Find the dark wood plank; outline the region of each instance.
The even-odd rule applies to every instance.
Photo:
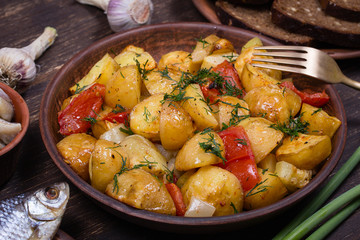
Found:
[[[58,69],[77,52],[104,37],[113,34],[108,24],[106,16],[101,10],[94,7],[82,5],[73,0],[54,1],[50,0],[0,0],[0,47],[22,47],[28,44],[40,34],[45,26],[52,26],[56,28],[59,35],[54,45],[49,49],[36,62],[39,66],[39,71],[35,81],[32,85],[23,95],[29,106],[31,117],[30,127],[25,139],[24,147],[17,170],[9,182],[0,187],[0,198],[10,197],[26,191],[33,190],[46,184],[58,181],[67,181],[52,161],[45,148],[40,136],[39,121],[39,111],[41,99],[48,82],[55,74]],[[250,229],[237,232],[198,236],[178,235],[150,230],[117,218],[101,209],[74,186],[70,183],[71,191],[71,197],[60,228],[74,239],[191,239],[195,238],[217,239],[235,236],[239,238],[254,239],[269,239],[285,225],[288,220],[301,210],[303,203],[291,211],[254,229]],[[348,121],[348,133],[344,152],[339,164],[333,173],[346,161],[360,144],[360,110],[359,106],[360,92],[340,85],[336,87],[344,104]],[[207,21],[193,5],[191,1],[163,0],[153,0],[155,7],[152,23],[187,21]],[[330,239],[358,239],[360,235],[360,214],[358,210],[327,238]],[[352,59],[339,61],[341,68],[347,76],[360,82],[360,59]],[[357,166],[341,188],[336,191],[332,199],[359,183],[360,175],[360,166]]]

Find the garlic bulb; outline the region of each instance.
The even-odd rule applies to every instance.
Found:
[[[150,23],[151,17],[153,10],[153,5],[151,0],[77,0],[79,3],[91,5],[95,6],[104,10],[107,15],[108,21],[111,28],[114,32],[118,32],[124,30],[136,27]]]
[[[37,39],[27,46],[22,48],[9,48],[5,47],[0,49],[0,81],[3,82],[13,88],[23,88],[27,86],[35,79],[36,73],[36,66],[34,61],[43,54],[43,53],[48,47],[52,45],[57,35],[55,29],[51,27],[46,27],[44,31]]]

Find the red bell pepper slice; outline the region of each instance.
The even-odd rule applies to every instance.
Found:
[[[103,103],[103,99],[105,95],[105,85],[96,83],[86,90],[82,92],[70,102],[70,104],[64,109],[58,113],[58,122],[60,126],[59,134],[66,135],[70,135],[76,133],[86,133],[91,126],[91,122],[86,120],[86,118],[96,118],[97,114],[100,110]]]
[[[174,183],[167,183],[169,184],[165,184],[165,185],[173,200],[176,208],[176,215],[179,216],[184,216],[186,211],[186,208],[180,188]]]
[[[109,122],[116,123],[128,123],[129,116],[130,112],[130,110],[125,110],[127,111],[119,112],[111,112],[104,117],[103,118],[102,120],[111,121]]]
[[[283,88],[284,87],[288,88],[296,93],[302,100],[302,102],[306,103],[315,107],[320,107],[326,104],[330,99],[330,97],[325,93],[325,89],[321,92],[315,92],[309,89],[304,89],[306,90],[301,91],[296,88],[292,82],[288,81],[285,81],[280,84]]]
[[[259,182],[260,178],[258,173],[254,155],[251,148],[250,142],[246,133],[242,126],[234,126],[226,129],[218,133],[222,139],[224,143],[225,149],[225,157],[227,161],[225,164],[219,164],[219,166],[233,173],[239,180],[245,192],[251,189]]]
[[[222,86],[215,86],[214,81],[210,79],[207,84],[201,85],[201,89],[205,98],[210,100],[210,103],[214,103],[219,95],[225,95],[223,94],[232,95],[236,94],[236,97],[241,97],[243,92],[243,88],[242,86],[237,72],[233,65],[226,60],[224,62],[218,65],[212,69],[212,71],[218,73],[221,77],[225,78]],[[226,87],[227,85],[231,88],[233,88],[231,90]]]

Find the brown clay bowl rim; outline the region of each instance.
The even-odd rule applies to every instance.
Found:
[[[51,125],[49,120],[48,109],[51,109],[50,100],[60,85],[63,76],[66,72],[74,70],[74,66],[83,58],[86,58],[92,51],[96,51],[104,48],[109,42],[114,44],[118,41],[127,41],[131,44],[131,36],[136,36],[145,31],[162,31],[168,29],[185,28],[194,30],[199,29],[212,29],[221,32],[232,31],[240,36],[253,37],[257,36],[270,45],[279,45],[281,44],[271,39],[246,30],[227,26],[207,23],[188,22],[184,23],[168,23],[152,25],[126,31],[122,33],[113,34],[98,41],[78,53],[74,56],[66,63],[62,67],[48,84],[42,99],[40,110],[40,128],[43,141],[49,154],[55,163],[67,178],[82,191],[89,196],[94,199],[109,211],[110,210],[116,215],[133,222],[139,222],[139,219],[146,223],[143,225],[166,231],[172,231],[174,228],[164,229],[160,225],[173,226],[180,228],[181,230],[181,226],[191,229],[196,229],[193,227],[204,226],[225,227],[228,225],[237,225],[250,221],[277,214],[282,210],[290,208],[316,189],[320,184],[324,182],[336,165],[343,151],[345,143],[347,126],[344,109],[340,98],[334,87],[330,85],[325,85],[325,88],[330,95],[335,96],[333,104],[335,109],[339,111],[340,119],[343,123],[337,132],[338,138],[336,147],[333,151],[331,157],[324,165],[321,170],[312,180],[309,184],[302,189],[269,206],[259,209],[226,216],[206,218],[186,218],[155,213],[148,211],[133,208],[110,197],[98,191],[93,188],[76,174],[63,160],[56,147],[56,142],[54,142],[54,137],[56,133],[52,133]]]
[[[27,131],[29,124],[29,110],[27,105],[25,101],[22,97],[18,92],[7,85],[1,82],[0,83],[0,88],[4,90],[4,91],[10,98],[14,107],[15,115],[15,120],[20,122],[21,124],[22,129],[21,130],[13,140],[3,148],[0,151],[0,157],[10,151],[17,145],[19,144],[25,135]],[[21,112],[21,116],[17,114]]]

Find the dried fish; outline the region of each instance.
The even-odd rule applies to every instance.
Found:
[[[25,194],[21,194],[15,197],[0,201],[0,240],[5,240],[39,239],[52,239],[57,232],[69,198],[69,187],[67,183],[63,182],[64,183],[57,183],[45,188],[40,189],[34,192]]]

